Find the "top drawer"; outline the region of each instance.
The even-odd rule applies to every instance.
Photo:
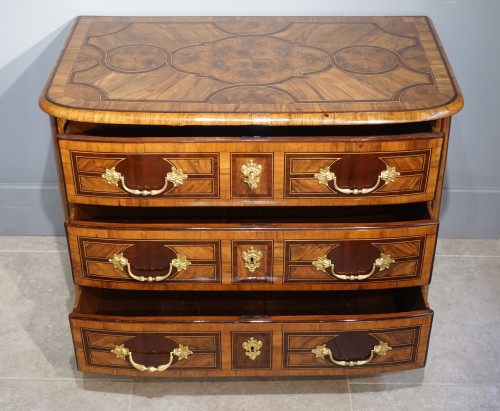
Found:
[[[308,205],[364,205],[406,203],[432,200],[436,189],[444,135],[428,131],[408,134],[338,136],[326,135],[250,137],[232,136],[190,136],[186,137],[162,135],[100,136],[81,134],[63,134],[58,137],[59,147],[68,202],[87,204],[138,206],[242,206],[246,205],[279,206],[303,205],[305,199]]]

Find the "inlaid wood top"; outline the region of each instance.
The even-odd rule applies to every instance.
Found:
[[[184,125],[315,125],[418,121],[450,116],[462,108],[462,96],[430,20],[424,17],[208,17],[160,18],[136,17],[80,17],[76,21],[69,39],[40,99],[41,108],[50,114],[63,119],[104,123]]]

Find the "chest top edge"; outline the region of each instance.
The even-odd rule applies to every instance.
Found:
[[[82,16],[77,18],[39,100],[42,110],[55,117],[75,121],[122,124],[191,125],[258,125],[281,126],[348,125],[426,121],[451,116],[463,107],[463,97],[431,21],[426,17],[94,17]]]

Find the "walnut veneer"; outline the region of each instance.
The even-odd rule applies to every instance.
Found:
[[[412,369],[425,366],[433,313],[426,299],[431,279],[451,118],[463,105],[461,93],[429,18],[418,17],[78,17],[42,94],[39,105],[51,118],[76,298],[70,320],[78,366],[81,371],[134,376],[216,376],[365,374]]]

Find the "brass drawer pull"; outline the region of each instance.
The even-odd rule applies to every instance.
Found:
[[[261,164],[255,163],[253,159],[250,159],[246,164],[242,165],[240,170],[244,177],[243,181],[253,190],[257,188],[260,181],[260,176],[264,167]]]
[[[122,255],[124,253],[114,254],[113,258],[108,260],[109,262],[113,264],[114,268],[126,273],[133,279],[137,281],[146,282],[160,282],[170,277],[174,268],[176,268],[178,273],[184,271],[188,268],[191,263],[186,257],[178,254],[176,258],[171,261],[169,268],[169,270],[165,275],[153,277],[151,276],[147,277],[134,275],[131,270],[131,266],[127,258]]]
[[[376,259],[373,264],[372,269],[369,273],[356,275],[342,274],[336,273],[334,270],[334,263],[325,256],[320,257],[315,261],[312,262],[312,265],[314,265],[318,271],[321,271],[331,276],[341,280],[348,280],[353,281],[358,280],[364,280],[370,278],[376,271],[380,272],[384,270],[389,268],[391,264],[396,261],[390,257],[392,256],[381,253],[380,257]],[[326,271],[330,268],[330,272]]]
[[[379,341],[379,344],[372,349],[368,358],[361,360],[337,360],[333,357],[333,353],[330,349],[326,347],[326,344],[320,345],[310,351],[318,358],[325,359],[325,355],[329,357],[332,363],[340,366],[347,367],[359,366],[364,365],[372,361],[376,354],[378,356],[385,356],[392,348],[385,342]]]
[[[318,180],[319,184],[328,186],[330,181],[334,181],[333,182],[334,189],[338,192],[349,195],[362,195],[371,193],[377,189],[382,179],[385,183],[385,185],[395,181],[396,177],[400,176],[400,173],[393,167],[387,166],[386,170],[383,171],[378,175],[376,183],[372,187],[359,189],[355,188],[342,188],[337,185],[337,179],[336,175],[327,168],[323,168],[317,173],[313,176]]]
[[[173,166],[171,172],[167,173],[163,187],[159,189],[155,190],[144,190],[132,189],[126,186],[125,177],[119,172],[115,170],[115,166],[110,169],[106,169],[105,173],[101,175],[110,185],[114,185],[118,187],[120,182],[123,189],[127,192],[134,195],[143,196],[155,196],[165,192],[168,186],[169,182],[173,184],[174,187],[176,187],[183,184],[184,180],[189,177],[183,173],[182,169],[178,169]]]
[[[132,356],[132,352],[122,344],[120,345],[116,345],[114,349],[110,351],[115,354],[119,358],[126,359],[124,358],[128,357],[130,364],[136,369],[140,371],[151,372],[160,372],[164,371],[170,367],[173,361],[174,356],[177,356],[179,361],[183,359],[187,359],[193,352],[189,350],[188,346],[184,346],[179,343],[179,347],[170,352],[170,358],[168,363],[156,367],[139,364],[134,361]]]

